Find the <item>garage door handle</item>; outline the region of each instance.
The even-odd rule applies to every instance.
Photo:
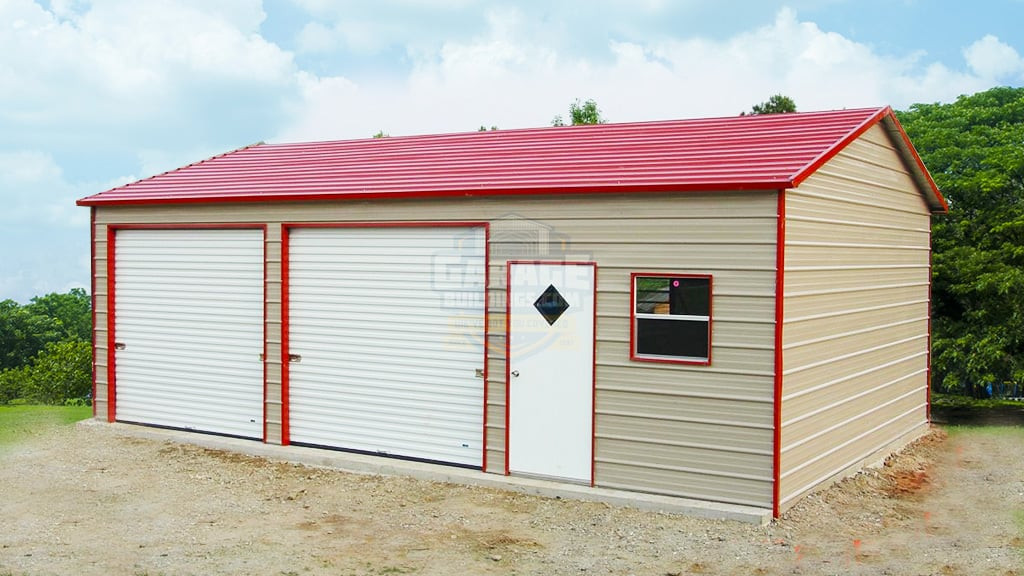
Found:
[[[511,376],[515,377],[519,377],[519,372],[518,370],[514,370],[512,371],[511,372]]]
[[[114,345],[115,350],[124,350],[126,347],[125,343],[115,342]]]
[[[300,362],[301,360],[301,355],[295,354],[289,354],[288,358],[289,362]]]

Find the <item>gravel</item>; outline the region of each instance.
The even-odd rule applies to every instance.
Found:
[[[162,574],[373,575],[396,574],[576,574],[583,575],[768,574],[1024,575],[1024,429],[967,429],[948,437],[939,429],[886,463],[806,498],[782,518],[767,527],[526,495],[500,490],[394,477],[351,474],[136,436],[110,425],[62,427],[0,452],[0,574]]]

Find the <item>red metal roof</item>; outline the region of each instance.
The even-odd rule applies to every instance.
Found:
[[[536,194],[749,190],[774,190],[796,186],[831,157],[873,125],[883,122],[891,133],[928,202],[935,210],[944,210],[945,203],[889,107],[880,108],[671,121],[542,128],[307,143],[261,144],[247,147],[81,199],[79,206],[208,202],[236,202]]]

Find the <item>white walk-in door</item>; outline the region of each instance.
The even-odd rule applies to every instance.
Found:
[[[288,380],[289,440],[293,442],[479,467],[482,463],[484,359],[485,230],[481,227],[352,227],[296,228],[288,232],[288,354]]]
[[[595,265],[589,264],[542,263],[510,263],[508,272],[509,304],[508,458],[510,472],[591,483],[592,478],[594,366]]]
[[[114,279],[115,417],[119,420],[253,438],[263,437],[263,339],[264,293],[263,233],[261,229],[181,230],[149,229],[116,231],[114,250]]]

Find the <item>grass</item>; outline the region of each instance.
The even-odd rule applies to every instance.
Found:
[[[993,437],[1018,437],[1020,441],[1024,441],[1024,427],[1017,426],[985,425],[943,425],[942,428],[950,437],[965,435],[969,435]]]
[[[92,406],[82,406],[8,405],[0,405],[0,447],[11,445],[32,436],[38,435],[54,428],[67,425],[88,418],[92,416]]]
[[[1024,402],[1006,399],[994,398],[978,399],[962,395],[948,394],[933,392],[931,396],[931,402],[933,407],[946,408],[973,408],[978,409],[1012,407],[1024,407]]]

